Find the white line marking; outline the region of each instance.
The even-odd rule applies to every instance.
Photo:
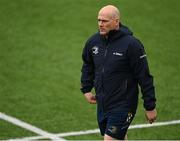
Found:
[[[180,124],[180,120],[175,120],[173,121],[162,122],[158,122],[151,124],[146,124],[132,125],[128,128],[130,129],[145,128],[146,128],[158,126],[162,126],[176,124]],[[74,136],[77,135],[75,136],[80,135],[91,134],[95,133],[99,133],[99,129],[95,129],[93,130],[82,131],[76,132],[62,133],[56,135],[60,137]]]
[[[175,120],[171,121],[161,122],[156,122],[152,124],[145,124],[133,125],[129,127],[129,129],[133,129],[142,128],[147,128],[161,126],[171,125],[176,124],[180,124],[180,120]]]
[[[49,140],[49,138],[53,140],[65,140],[62,138],[60,138],[54,134],[49,133],[41,129],[31,125],[20,120],[5,114],[0,112],[0,119],[2,119],[18,126],[33,132],[39,135],[43,136],[43,138],[48,138]]]
[[[163,126],[176,124],[180,124],[180,120],[173,120],[173,121],[157,122],[156,122],[152,124],[144,124],[132,125],[128,128],[130,129],[145,128],[147,128],[159,126]],[[93,129],[95,130],[90,130],[82,131],[72,132],[62,133],[56,134],[56,136],[61,137],[76,136],[81,135],[92,134],[99,133],[99,129]],[[32,137],[27,137],[20,139],[23,140],[33,140],[44,139],[44,137],[40,136],[36,136]],[[15,140],[20,140],[18,139],[12,139]]]
[[[80,131],[76,132],[70,132],[57,134],[57,136],[62,137],[75,136],[81,135],[92,134],[98,133],[101,131],[99,129],[95,129],[93,130]]]

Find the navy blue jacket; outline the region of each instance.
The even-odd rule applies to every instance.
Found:
[[[121,25],[119,30],[110,31],[107,38],[100,35],[99,32],[92,36],[86,43],[83,52],[82,56],[83,62],[81,80],[81,91],[84,93],[90,92],[94,86],[95,89],[97,102],[98,104],[98,109],[102,110],[106,112],[113,111],[129,111],[136,112],[138,101],[138,84],[141,86],[142,97],[144,101],[144,108],[147,110],[153,110],[155,107],[156,98],[155,97],[155,92],[153,84],[153,78],[150,74],[147,60],[143,45],[140,41],[135,38],[130,30],[126,26]]]

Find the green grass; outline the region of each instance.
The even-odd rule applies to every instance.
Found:
[[[17,137],[15,138],[22,137],[30,136],[34,136],[37,135],[29,131],[23,129],[19,127],[17,127],[17,126],[2,120],[2,122],[0,119],[0,139],[5,139],[12,138]]]
[[[107,4],[114,4],[120,9],[123,23],[127,25],[133,30],[135,35],[142,41],[145,46],[149,61],[150,68],[155,80],[157,99],[158,121],[163,121],[180,119],[179,99],[180,83],[179,79],[180,77],[180,54],[179,26],[180,22],[179,17],[180,1],[176,0],[163,0],[159,1],[153,0],[146,1],[140,0],[133,1],[119,0],[110,1],[80,0],[75,1],[69,0],[64,1],[56,0],[30,0],[32,1],[22,0],[15,1],[7,0],[0,0],[0,96],[0,111],[32,124],[49,132],[56,133],[93,129],[97,128],[96,117],[96,107],[87,103],[79,90],[80,85],[81,53],[85,42],[89,36],[97,31],[97,21],[96,19],[98,10],[103,6]],[[129,135],[129,139],[160,139],[180,139],[180,135],[173,131],[178,131],[179,125],[174,126],[160,127],[149,129],[130,130]],[[21,131],[24,129],[15,129],[14,125],[10,126],[0,120],[0,139],[7,139],[28,136],[32,134]],[[133,124],[145,123],[143,104],[140,99],[139,109]],[[86,136],[78,136],[73,138],[69,137],[69,139],[100,139],[100,135],[88,135]]]

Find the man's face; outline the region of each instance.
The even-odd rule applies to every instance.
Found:
[[[113,19],[112,17],[105,13],[101,13],[101,11],[98,16],[98,25],[100,33],[100,34],[105,36],[108,35],[109,31],[112,30],[116,29],[117,28],[117,24],[118,24],[120,23],[116,20],[118,19]]]

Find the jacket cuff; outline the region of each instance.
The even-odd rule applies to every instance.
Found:
[[[148,105],[144,106],[147,111],[151,111],[155,109],[156,105],[155,103],[154,105],[150,105],[146,106]]]
[[[85,87],[87,88],[82,88],[80,89],[83,94],[90,92],[91,92],[92,88],[90,87]]]

